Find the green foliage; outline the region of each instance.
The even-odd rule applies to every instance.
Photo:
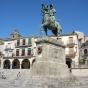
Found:
[[[80,59],[79,62],[79,64],[85,64],[85,60],[84,59]]]

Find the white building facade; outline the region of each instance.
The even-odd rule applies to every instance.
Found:
[[[0,41],[0,51],[1,53],[0,58],[1,68],[8,69],[30,69],[33,64],[34,60],[35,62],[36,52],[37,52],[36,49],[36,42],[38,38],[39,37],[19,37],[19,33],[16,33],[15,31],[15,35],[14,37],[14,33],[10,35],[13,36],[9,39],[6,39],[2,41],[4,42]],[[75,65],[78,65],[79,63],[80,55],[79,51],[80,53],[79,47],[80,49],[80,44],[84,42],[85,41],[85,37],[83,33],[79,32],[73,32],[75,33],[67,34],[66,34],[59,36],[58,39],[57,38],[57,37],[51,37],[57,39],[58,40],[62,43],[61,44],[65,45],[65,58],[70,58]]]
[[[60,36],[59,39],[61,41],[64,46],[65,44],[65,54],[66,58],[68,58],[72,59],[73,63],[78,64],[79,62],[79,50],[78,39],[78,35],[74,33],[75,34],[69,34]]]
[[[30,68],[32,65],[35,59],[35,46],[36,46],[34,42],[35,42],[34,38],[32,37],[24,37],[20,36],[19,38],[19,33],[15,32],[11,34],[11,38],[5,39],[3,39],[3,44],[1,40],[0,42],[0,65],[3,70],[3,68],[6,69],[30,69]]]

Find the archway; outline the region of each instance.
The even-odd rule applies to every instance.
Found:
[[[5,69],[10,69],[10,60],[5,60],[3,63],[4,66],[2,67]]]
[[[24,69],[30,69],[30,61],[28,59],[24,59],[22,62],[21,68]]]
[[[70,68],[71,68],[72,59],[70,58],[66,58],[66,63],[69,69]]]
[[[18,59],[14,59],[12,63],[12,69],[19,69],[20,67],[20,63]]]
[[[84,49],[84,54],[87,54],[88,50],[87,52],[87,49]]]
[[[66,58],[66,63],[71,73],[71,69],[72,59],[71,58]]]

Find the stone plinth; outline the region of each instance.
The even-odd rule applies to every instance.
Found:
[[[32,70],[31,68],[31,73],[32,77],[46,77],[53,78],[51,77],[55,78],[59,78],[68,77],[69,75],[69,71],[66,64],[65,63],[65,46],[64,46],[57,40],[50,38],[46,37],[48,38],[42,38],[37,40],[36,45],[37,43],[36,54],[36,60],[34,64],[33,65]]]

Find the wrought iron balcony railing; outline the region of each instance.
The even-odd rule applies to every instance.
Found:
[[[29,58],[33,57],[33,54],[29,55],[20,56],[22,55],[17,56],[12,54],[13,55],[8,56],[7,54],[7,56],[3,56],[3,59],[7,59],[16,58],[20,59],[21,58]]]
[[[22,47],[31,47],[32,45],[33,44],[29,44],[21,45],[23,44],[17,45],[16,43],[15,48]]]

